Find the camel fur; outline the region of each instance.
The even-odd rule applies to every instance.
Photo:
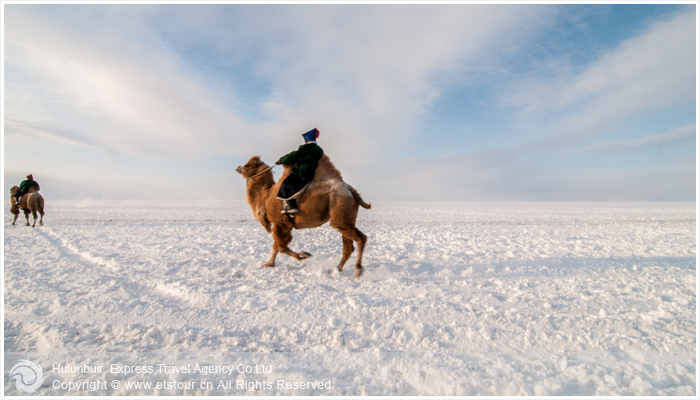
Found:
[[[255,217],[274,238],[271,258],[263,267],[274,267],[276,256],[280,253],[291,256],[300,261],[312,255],[306,252],[293,252],[288,246],[292,240],[292,230],[316,228],[330,221],[330,226],[342,234],[343,248],[342,256],[338,268],[339,272],[355,250],[353,243],[357,245],[358,253],[355,268],[355,278],[362,274],[362,256],[367,238],[355,225],[359,207],[370,209],[372,205],[365,202],[356,190],[342,180],[342,176],[325,154],[320,160],[313,179],[298,197],[298,212],[292,216],[282,213],[282,200],[275,199],[281,184],[292,171],[293,166],[287,166],[279,180],[275,182],[272,171],[262,172],[270,168],[257,156],[252,156],[246,164],[239,167],[235,170],[246,179],[247,200]]]
[[[41,214],[39,222],[41,226],[43,226],[44,206],[44,198],[39,194],[36,186],[29,188],[28,192],[21,197],[19,203],[16,203],[14,195],[19,188],[19,187],[15,185],[10,190],[11,207],[10,212],[15,215],[12,224],[14,226],[19,215],[19,211],[23,209],[26,220],[26,226],[30,226],[29,219],[29,214],[31,213],[33,217],[33,222],[32,227],[35,227],[37,220],[37,213]]]

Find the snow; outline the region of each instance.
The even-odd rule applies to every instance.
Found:
[[[696,395],[696,216],[694,203],[373,203],[373,210],[360,210],[357,226],[370,238],[364,256],[365,272],[359,279],[353,279],[354,255],[340,274],[336,269],[343,246],[339,235],[327,225],[314,230],[295,231],[291,249],[311,252],[315,256],[302,262],[281,255],[275,268],[261,268],[269,258],[272,240],[244,203],[141,203],[90,201],[75,204],[47,201],[44,227],[10,226],[11,213],[4,216],[4,394],[22,395],[8,375],[16,362],[25,358],[41,364],[45,379],[39,395],[502,395]],[[57,366],[103,366],[99,373],[64,373]]]

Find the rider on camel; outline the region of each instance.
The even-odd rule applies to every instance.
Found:
[[[283,182],[276,197],[284,201],[282,213],[291,214],[298,212],[297,195],[313,178],[319,161],[322,157],[324,153],[320,146],[316,142],[320,132],[315,128],[301,135],[305,141],[298,149],[280,158],[275,165],[294,165],[292,172]]]
[[[33,180],[33,176],[34,175],[30,174],[26,176],[27,179],[21,182],[19,186],[19,190],[16,191],[15,196],[16,204],[19,204],[22,196],[28,192],[31,187],[37,187],[37,191],[40,189],[39,184]]]

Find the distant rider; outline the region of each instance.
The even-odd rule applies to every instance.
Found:
[[[283,182],[278,193],[277,198],[283,200],[283,209],[282,213],[291,214],[298,212],[297,199],[292,197],[302,190],[313,178],[319,161],[322,157],[324,153],[320,146],[316,142],[320,132],[315,128],[301,135],[305,141],[298,149],[280,158],[275,165],[294,165],[292,172]]]
[[[33,180],[33,176],[34,175],[30,174],[26,176],[27,179],[21,182],[19,186],[19,190],[17,190],[15,194],[16,204],[19,204],[21,197],[28,192],[31,187],[37,187],[37,191],[40,189],[39,184]]]

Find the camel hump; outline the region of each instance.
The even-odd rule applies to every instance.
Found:
[[[334,179],[342,181],[342,176],[338,169],[334,165],[328,156],[325,153],[320,160],[317,167],[312,181],[323,181],[330,180]]]
[[[355,188],[343,181],[341,174],[326,154],[324,154],[320,160],[310,187],[316,190],[320,189],[332,193],[332,192],[341,194],[345,196],[354,198],[357,203],[364,208],[369,209],[371,208],[371,203],[366,203]]]

